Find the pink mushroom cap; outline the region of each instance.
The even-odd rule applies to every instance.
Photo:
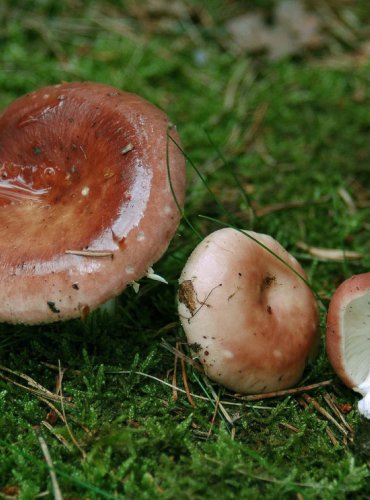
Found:
[[[332,366],[345,385],[363,395],[364,399],[359,402],[359,411],[370,419],[370,400],[369,396],[370,390],[370,272],[353,276],[342,283],[335,292],[330,303],[327,316],[326,345],[326,350]]]
[[[75,82],[41,88],[14,101],[0,116],[0,321],[32,324],[83,316],[120,292],[130,283],[142,277],[150,266],[162,256],[175,232],[180,218],[179,205],[183,204],[185,188],[185,164],[183,156],[173,141],[179,143],[179,137],[163,112],[139,96],[103,84]]]
[[[199,244],[189,258],[180,277],[179,300],[179,315],[189,343],[195,355],[202,364],[207,375],[213,380],[234,391],[242,393],[257,393],[274,391],[291,387],[299,381],[309,358],[315,354],[318,343],[318,312],[314,295],[305,281],[306,276],[300,264],[272,237],[250,231],[241,232],[227,227],[212,233]],[[261,245],[267,247],[274,255]]]

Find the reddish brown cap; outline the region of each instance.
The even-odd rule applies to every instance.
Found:
[[[150,266],[163,255],[175,231],[181,217],[173,193],[179,204],[183,203],[185,187],[185,163],[182,153],[168,136],[179,142],[178,135],[163,112],[142,98],[106,85],[86,82],[60,84],[39,89],[16,100],[0,116],[0,321],[23,323],[49,322],[83,315],[122,291],[127,284],[142,277]]]
[[[347,386],[359,392],[364,393],[360,386],[367,380],[370,370],[370,272],[353,276],[342,283],[337,289],[333,296],[329,306],[327,317],[326,348],[329,359],[336,373]]]

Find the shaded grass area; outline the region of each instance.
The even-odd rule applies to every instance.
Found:
[[[150,14],[146,2],[54,2],[49,0],[32,7],[33,2],[4,2],[0,8],[0,107],[35,87],[66,80],[95,80],[136,92],[163,108],[177,125],[189,160],[189,186],[185,214],[202,235],[229,223],[273,235],[303,263],[312,285],[322,299],[322,326],[329,298],[337,285],[352,274],[370,269],[368,235],[370,214],[369,191],[370,186],[368,134],[370,129],[369,63],[352,61],[335,67],[324,64],[330,53],[310,54],[300,61],[267,62],[263,57],[248,58],[225,48],[224,16],[241,9],[237,3],[210,2],[207,9],[194,2],[180,3],[180,12]],[[172,383],[174,356],[160,345],[162,337],[172,345],[185,340],[176,315],[176,282],[184,263],[199,239],[183,220],[167,253],[154,269],[169,280],[168,287],[143,279],[138,296],[130,288],[118,298],[115,312],[99,311],[86,320],[36,327],[0,325],[0,364],[13,372],[0,371],[0,497],[34,498],[54,489],[38,437],[46,441],[64,498],[260,498],[325,498],[368,497],[368,429],[353,410],[345,418],[356,430],[354,444],[309,405],[304,408],[296,396],[250,404],[231,398],[215,385],[214,390],[224,400],[232,425],[215,406],[207,382],[188,366],[189,387],[194,395],[195,408],[183,393],[173,394],[172,389],[147,375]],[[306,371],[303,384],[334,378],[331,389],[340,403],[355,404],[357,398],[336,379],[327,361],[322,344],[318,360]],[[323,262],[298,248],[297,241],[320,247],[356,250],[364,256],[357,262]],[[62,383],[65,404],[53,403],[63,415],[48,426],[55,416],[44,393],[30,393],[28,383],[14,372],[25,374],[50,391],[55,391],[59,363],[65,371]],[[326,388],[312,394],[322,405]],[[183,389],[181,370],[177,369],[177,385]],[[263,1],[260,6],[268,9],[273,2]],[[200,218],[200,214],[220,221]]]

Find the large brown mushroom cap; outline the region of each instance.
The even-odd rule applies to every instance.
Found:
[[[185,185],[185,164],[183,156],[168,134],[178,143],[179,138],[163,112],[142,98],[106,85],[94,83],[67,83],[43,88],[19,98],[6,109],[0,117],[0,321],[19,323],[49,322],[84,315],[123,290],[127,284],[142,277],[150,266],[164,253],[178,225],[180,214],[173,195],[174,191],[179,204],[183,204]]]
[[[189,343],[210,378],[235,391],[245,393],[269,392],[293,386],[301,377],[308,358],[315,354],[318,342],[318,312],[314,295],[303,279],[306,275],[299,263],[275,240],[269,236],[249,231],[242,232],[229,228],[213,232],[199,244],[189,258],[180,277],[179,298],[179,315]]]

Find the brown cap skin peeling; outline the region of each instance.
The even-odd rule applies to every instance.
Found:
[[[245,393],[259,393],[279,390],[291,387],[299,381],[308,359],[315,354],[318,343],[318,311],[313,293],[301,278],[258,243],[262,243],[288,264],[300,275],[305,278],[305,273],[297,261],[275,240],[269,236],[248,231],[243,234],[239,231],[228,228],[214,232],[204,239],[192,253],[180,277],[179,300],[179,315],[192,350],[203,366],[207,375],[213,380],[236,392]]]
[[[348,359],[346,364],[346,352],[345,345],[346,337],[349,333],[344,326],[343,316],[345,312],[350,313],[351,303],[365,295],[370,293],[370,273],[365,273],[353,276],[345,281],[338,287],[333,296],[330,303],[327,316],[326,343],[326,351],[333,368],[344,384],[351,388],[356,388],[362,380],[353,378],[350,372],[350,360]],[[368,304],[366,309],[363,310],[363,316],[370,313],[370,305]],[[368,341],[369,335],[364,335],[363,339],[363,348]],[[365,351],[359,345],[360,354]],[[356,363],[356,359],[352,359],[351,362]],[[368,368],[369,363],[368,361],[366,368]],[[362,322],[362,317],[358,319]]]
[[[0,116],[0,321],[32,324],[83,316],[123,290],[127,284],[142,277],[150,266],[162,256],[175,232],[180,216],[172,191],[176,194],[179,205],[183,204],[185,188],[185,162],[180,150],[167,135],[179,143],[178,135],[163,112],[140,97],[103,84],[75,82],[41,88],[14,101]]]

